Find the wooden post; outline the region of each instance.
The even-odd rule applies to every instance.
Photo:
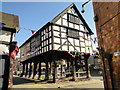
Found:
[[[29,79],[31,77],[32,71],[32,62],[30,63],[29,74]]]
[[[52,62],[50,62],[50,77],[52,74]]]
[[[88,69],[89,71],[88,64],[88,58],[85,57],[85,62],[86,74],[87,74],[86,78],[89,78],[89,73]]]
[[[75,71],[77,72],[78,69],[77,64],[77,58],[73,59],[75,60]]]
[[[45,80],[48,80],[49,79],[48,72],[48,68],[49,70],[48,65],[48,61],[46,59],[46,67],[45,76]]]
[[[27,76],[28,72],[28,63],[26,63],[26,69],[25,78]]]
[[[23,77],[25,68],[25,63],[22,63],[23,65],[21,77]]]
[[[53,50],[52,55],[53,67],[53,83],[56,83],[57,69],[56,62],[56,55],[54,51]]]
[[[70,71],[70,63],[68,59],[67,61],[67,69],[69,73]]]
[[[39,62],[39,66],[38,73],[39,71],[38,80],[39,80],[41,76],[41,62]]]
[[[37,62],[34,62],[34,66],[33,77],[32,79],[34,79],[35,76],[37,71],[36,70],[37,66]]]
[[[76,73],[75,62],[75,58],[71,59],[74,61],[71,62],[73,62],[72,66],[73,78],[74,82],[76,79]]]
[[[63,68],[62,70],[63,66],[61,64],[61,80],[62,78],[62,72]]]
[[[57,74],[56,76],[57,72],[56,61],[54,59],[53,64],[54,64],[53,69],[53,82],[56,83],[56,78]]]

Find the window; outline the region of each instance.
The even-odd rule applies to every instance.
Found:
[[[74,30],[70,29],[68,29],[68,35],[71,37],[75,38],[79,38],[79,31]]]
[[[80,24],[80,20],[77,16],[70,14],[68,14],[69,18],[68,21],[71,22],[78,24]]]

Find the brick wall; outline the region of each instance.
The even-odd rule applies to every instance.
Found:
[[[94,15],[98,17],[98,21],[96,23],[96,27],[98,39],[98,42],[99,48],[102,48],[106,54],[107,53],[114,55],[112,54],[115,52],[120,51],[120,2],[93,2],[94,11]],[[107,57],[107,59],[103,57],[101,57],[102,66],[104,70],[103,71],[104,80],[105,86],[106,88],[120,88],[120,56],[113,56],[113,57],[108,59]],[[107,78],[105,80],[105,76],[106,74]],[[107,87],[106,85],[107,82]],[[104,67],[105,65],[105,69]],[[113,83],[113,87],[112,86]]]

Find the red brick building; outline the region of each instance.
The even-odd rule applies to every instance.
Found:
[[[116,90],[120,88],[120,54],[119,54],[120,52],[120,2],[95,2],[93,3],[94,11],[94,15],[95,15],[94,19],[96,23],[96,27],[97,31],[98,39],[99,48],[101,52],[101,58],[103,70],[103,73],[105,88],[109,89],[110,88],[111,88]],[[119,52],[118,54],[115,54],[115,52]]]

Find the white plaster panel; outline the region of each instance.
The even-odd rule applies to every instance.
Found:
[[[52,50],[52,44],[49,45],[49,50]]]
[[[41,31],[41,35],[45,34],[44,33],[44,31]]]
[[[49,34],[49,37],[51,37],[51,31],[47,34]]]
[[[79,46],[79,40],[78,39],[74,39],[76,47],[77,46]]]
[[[44,39],[44,37],[41,37],[42,42]]]
[[[86,48],[86,53],[89,53],[90,52],[87,46]]]
[[[46,41],[44,41],[44,47],[46,45]]]
[[[61,37],[64,38],[66,38],[66,36],[67,38],[66,33],[61,33]]]
[[[48,52],[48,46],[46,47],[47,49]]]
[[[73,46],[69,46],[69,50],[71,51],[75,51],[74,50]]]
[[[54,36],[56,36],[60,37],[60,32],[54,31],[53,34],[54,32]]]
[[[63,51],[68,51],[68,49],[66,45],[63,45],[62,48]]]
[[[59,20],[55,23],[61,25],[61,18],[59,19],[57,19]]]
[[[80,25],[80,31],[85,31],[84,28],[84,26]]]
[[[74,46],[73,38],[68,38],[69,42]]]
[[[81,48],[81,52],[85,52],[85,48]]]
[[[86,46],[90,46],[90,44],[88,40],[85,40],[85,42]]]
[[[80,47],[74,47],[76,48],[79,53],[80,51]]]
[[[79,31],[79,25],[75,24],[75,29],[78,29]]]
[[[84,42],[80,42],[81,47],[82,46],[85,46],[85,43]]]
[[[49,42],[50,43],[52,43],[52,39],[50,37]]]
[[[59,26],[53,26],[54,31],[55,30],[59,30]]]
[[[86,41],[82,38],[84,37],[79,37],[80,39],[80,41]]]
[[[92,45],[91,41],[86,40],[85,42],[87,47],[88,45],[89,47]]]
[[[89,47],[91,55],[93,53],[92,48],[93,47]]]
[[[67,20],[63,19],[63,25],[68,26],[68,24]]]
[[[66,42],[64,41],[68,41],[65,39],[60,39],[62,40],[62,44]]]
[[[66,34],[66,28],[62,27],[61,28],[61,32],[65,32]]]
[[[79,36],[83,36],[82,37],[84,36],[83,32],[79,32]]]
[[[73,23],[69,23],[69,27],[73,28]]]
[[[68,13],[71,13],[71,10],[68,10]]]
[[[46,47],[44,47],[44,52],[46,52]]]
[[[61,45],[55,44],[54,45],[54,49],[57,50],[58,50],[58,49],[60,46]]]
[[[63,18],[67,19],[67,14],[65,14],[64,13]]]
[[[54,43],[60,43],[60,38],[54,38]]]
[[[49,26],[49,32],[51,30],[51,26]]]

